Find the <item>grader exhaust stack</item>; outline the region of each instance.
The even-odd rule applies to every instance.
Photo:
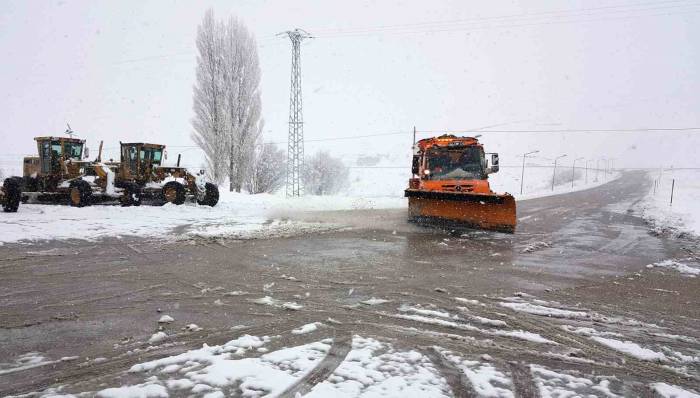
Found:
[[[488,180],[488,175],[499,170],[498,154],[491,154],[491,165],[489,165],[482,146],[475,137],[457,137],[453,135],[444,135],[437,137],[420,140],[414,146],[412,172],[413,176],[409,182],[409,188],[404,191],[409,203],[409,221],[418,222],[434,222],[451,226],[458,226],[513,233],[516,225],[516,207],[514,197],[509,194],[497,194],[491,191]]]

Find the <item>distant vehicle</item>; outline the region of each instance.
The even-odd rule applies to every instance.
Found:
[[[498,172],[499,168],[498,153],[491,154],[491,167],[486,159],[483,147],[475,137],[457,137],[453,135],[442,136],[420,140],[414,146],[412,177],[409,181],[409,188],[404,191],[409,203],[409,220],[416,222],[431,222],[512,233],[516,226],[516,207],[514,198],[509,194],[497,194],[491,191],[488,179],[489,174]]]
[[[5,179],[2,186],[0,188],[0,204],[5,212],[17,212],[21,199],[21,191],[22,179],[18,177],[11,177]]]
[[[75,138],[46,136],[36,138],[39,156],[24,157],[22,185],[22,200],[31,203],[66,203],[72,206],[81,207],[102,202],[117,201],[124,206],[140,205],[143,198],[158,204],[172,203],[183,204],[189,196],[196,200],[198,204],[214,206],[218,203],[219,194],[217,185],[206,182],[202,173],[194,175],[181,167],[162,166],[165,145],[137,143],[121,143],[121,162],[101,162],[102,143],[97,159],[93,161],[85,160],[84,151],[85,140]]]

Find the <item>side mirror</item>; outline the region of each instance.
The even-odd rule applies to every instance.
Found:
[[[85,147],[84,150],[84,156],[83,156],[86,160],[89,156],[89,148]]]
[[[495,173],[499,171],[499,155],[496,153],[492,153],[491,156],[491,165],[489,169],[488,168],[488,173]]]
[[[412,165],[412,174],[415,175],[419,174],[420,162],[420,156],[413,156]]]

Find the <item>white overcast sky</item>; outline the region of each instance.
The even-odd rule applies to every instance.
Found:
[[[409,152],[410,134],[354,140],[316,141],[311,140],[412,130],[468,129],[489,126],[503,130],[669,128],[700,127],[700,0],[546,1],[182,1],[0,1],[0,86],[3,90],[0,99],[0,168],[14,168],[15,155],[35,152],[33,136],[63,133],[67,121],[95,152],[100,139],[111,149],[119,140],[160,142],[172,146],[170,153],[182,152],[187,164],[199,163],[198,150],[183,148],[190,145],[196,29],[206,9],[212,7],[218,17],[239,16],[258,37],[266,141],[286,141],[289,93],[290,49],[288,39],[274,37],[276,33],[297,27],[319,36],[302,47],[305,128],[308,154],[323,148],[339,154]],[[501,152],[504,162],[517,163],[516,154],[529,150],[541,149],[542,161],[562,153],[589,158],[614,157],[618,166],[697,166],[700,130],[683,133],[671,132],[596,134],[560,134],[492,133],[482,132],[488,150]]]

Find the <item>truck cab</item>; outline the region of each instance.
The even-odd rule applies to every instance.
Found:
[[[415,144],[412,171],[413,177],[410,183],[411,188],[438,191],[449,191],[483,193],[491,193],[488,182],[488,175],[498,171],[498,154],[491,154],[491,166],[489,167],[483,147],[475,137],[458,137],[451,135],[444,135],[439,137],[422,140]]]

